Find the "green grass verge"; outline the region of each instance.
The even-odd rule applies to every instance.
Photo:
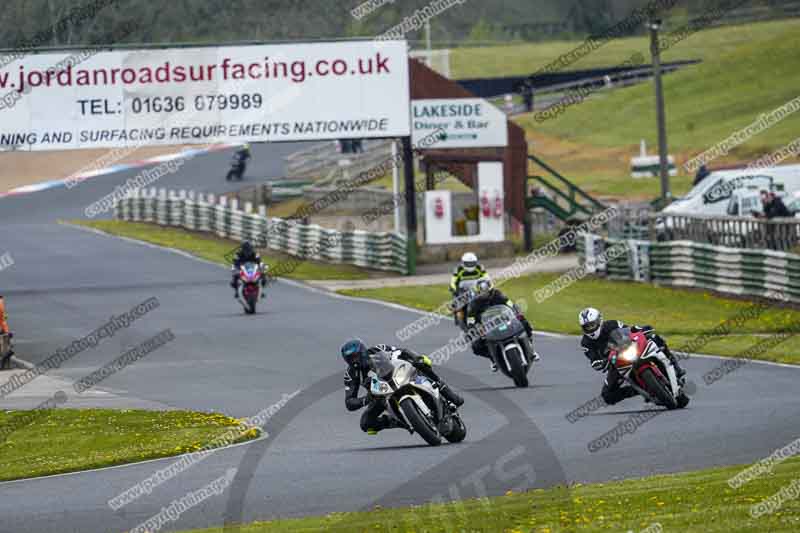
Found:
[[[613,531],[641,531],[654,524],[660,524],[664,532],[719,533],[750,532],[790,532],[800,530],[800,499],[785,501],[775,513],[755,518],[749,515],[750,507],[800,479],[800,460],[793,459],[775,467],[772,473],[752,481],[737,490],[729,488],[726,481],[744,469],[739,466],[704,470],[696,472],[614,482],[572,486],[567,490],[563,488],[543,489],[485,499],[398,509],[383,509],[357,513],[336,513],[321,517],[253,523],[238,529],[243,533],[325,532],[372,533],[438,533],[471,532],[512,533],[533,532],[537,533]],[[220,533],[221,527],[183,533]]]
[[[184,251],[201,258],[228,266],[230,265],[225,256],[238,245],[234,241],[203,233],[193,232],[180,228],[164,227],[153,224],[110,220],[101,220],[95,221],[77,220],[70,223],[100,230],[110,234],[134,239]],[[301,280],[351,280],[364,279],[374,276],[390,276],[390,273],[371,271],[350,265],[331,264],[314,261],[302,261],[296,269],[284,277]],[[261,250],[263,261],[274,268],[282,261],[290,260],[290,256],[269,250]]]
[[[451,50],[451,75],[452,79],[529,75],[582,44],[584,40],[537,42],[488,47],[463,47]],[[800,21],[789,20],[720,27],[698,32],[665,52],[663,56],[664,61],[695,59],[711,61],[738,46],[771,36],[787,30],[797,31]],[[641,36],[613,40],[572,64],[566,70],[574,70],[604,67],[620,64],[637,52],[649,58],[649,37]],[[678,24],[671,24],[662,32],[663,36],[679,28]]]
[[[622,282],[588,278],[577,282],[540,304],[535,303],[534,291],[557,279],[558,274],[536,274],[511,280],[502,285],[502,291],[519,304],[524,299],[528,306],[526,314],[537,330],[578,335],[577,316],[581,309],[590,305],[600,308],[606,317],[623,320],[628,323],[651,324],[665,337],[672,347],[679,348],[692,339],[712,329],[751,304],[745,301],[719,297],[706,292],[660,287],[631,282]],[[717,338],[705,345],[702,352],[734,357],[766,335],[784,330],[789,324],[800,323],[800,312],[792,309],[775,308],[766,311],[757,318],[744,323],[735,334]],[[384,300],[427,311],[435,310],[450,297],[447,286],[432,286],[391,287],[376,289],[343,290],[338,292],[352,296]],[[760,359],[789,363],[800,363],[800,336],[791,338],[760,355]]]
[[[92,409],[58,409],[0,412],[0,432],[12,431],[0,445],[0,481],[51,475],[136,462],[196,451],[216,438],[240,427],[239,435],[235,442],[246,441],[259,435],[258,430],[241,427],[238,420],[221,414],[180,411],[163,411]]]

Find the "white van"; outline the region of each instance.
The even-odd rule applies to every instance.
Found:
[[[783,197],[788,208],[793,201],[796,192],[800,192],[800,165],[787,165],[757,170],[747,169],[714,170],[685,196],[674,201],[661,212],[666,214],[751,216],[753,211],[763,212],[759,196],[760,190],[767,190]]]

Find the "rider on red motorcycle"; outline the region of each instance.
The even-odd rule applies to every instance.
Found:
[[[262,273],[261,282],[262,288],[266,286],[267,279],[265,274],[266,268],[261,258],[256,252],[250,241],[243,241],[234,259],[232,267],[232,274],[231,287],[235,289],[234,297],[238,299],[239,279],[239,272],[242,265],[249,262],[256,263],[260,268]]]
[[[626,327],[622,321],[616,320],[603,320],[602,314],[596,308],[586,308],[579,313],[579,323],[584,334],[581,340],[581,346],[586,357],[590,360],[592,368],[598,371],[608,371],[601,394],[604,400],[609,406],[638,394],[634,389],[628,386],[623,386],[624,382],[617,370],[608,364],[608,343],[610,334],[616,329]],[[653,328],[648,325],[643,326],[631,326],[630,329],[632,333],[643,332],[656,343],[671,362],[675,369],[677,377],[681,379],[685,374],[676,357],[672,354],[663,338],[652,332]]]

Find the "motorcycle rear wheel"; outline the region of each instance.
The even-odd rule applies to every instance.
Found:
[[[416,403],[410,398],[406,398],[400,404],[400,408],[403,412],[406,418],[414,430],[431,446],[439,446],[442,442],[441,437],[435,427],[432,426],[425,415],[420,411]]]
[[[678,403],[671,393],[667,390],[661,381],[650,367],[643,371],[641,376],[646,386],[647,391],[654,395],[661,404],[671,410],[678,408]]]

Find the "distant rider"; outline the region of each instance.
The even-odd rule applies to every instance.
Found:
[[[344,376],[345,392],[345,405],[348,411],[355,411],[362,408],[367,407],[361,418],[360,426],[363,431],[373,435],[384,429],[399,427],[395,420],[383,413],[385,406],[382,401],[374,401],[368,389],[369,356],[382,351],[388,352],[394,357],[411,363],[417,371],[438,386],[441,396],[458,407],[464,403],[463,398],[450,388],[433,370],[431,361],[427,356],[419,355],[408,349],[402,349],[381,343],[369,349],[360,339],[354,339],[346,342],[341,348],[341,354],[347,365]],[[357,396],[361,385],[367,388],[367,395],[361,397]]]
[[[473,289],[473,298],[467,308],[466,316],[468,321],[473,318],[475,324],[481,323],[482,315],[488,308],[498,305],[506,305],[515,311],[527,334],[532,339],[533,332],[532,327],[516,304],[495,287],[491,280],[488,276],[479,280]],[[488,346],[484,338],[480,338],[472,343],[472,348],[475,355],[491,359],[489,352]],[[497,366],[493,361],[491,365],[493,373],[498,371]],[[534,361],[540,361],[540,356],[534,351]]]
[[[242,265],[249,262],[258,264],[261,274],[261,282],[262,288],[266,286],[267,281],[266,274],[268,267],[265,266],[261,258],[256,252],[253,246],[249,241],[245,240],[238,249],[232,265],[232,274],[231,287],[235,289],[234,298],[239,298],[239,273]],[[262,297],[266,296],[262,291]]]
[[[483,266],[478,261],[476,254],[468,252],[462,255],[460,265],[454,269],[451,280],[450,287],[450,292],[454,299],[463,293],[462,281],[475,281],[488,275],[487,272]],[[454,310],[454,319],[456,325],[463,325],[459,323],[459,312],[464,309],[467,305],[462,305]]]
[[[234,157],[243,165],[247,163],[252,157],[251,148],[250,144],[244,144],[241,148],[234,153]]]
[[[579,323],[584,334],[580,342],[586,357],[590,360],[592,368],[598,371],[608,371],[601,394],[606,404],[613,405],[627,398],[636,396],[637,392],[631,386],[623,386],[624,382],[622,377],[614,367],[608,365],[608,343],[610,334],[617,329],[626,327],[622,321],[616,320],[604,320],[600,311],[594,308],[586,308],[579,313]],[[631,333],[645,332],[649,338],[653,340],[670,360],[675,368],[677,377],[681,380],[685,374],[685,370],[681,367],[678,360],[670,350],[663,338],[652,332],[653,328],[649,325],[641,326],[630,326]]]

